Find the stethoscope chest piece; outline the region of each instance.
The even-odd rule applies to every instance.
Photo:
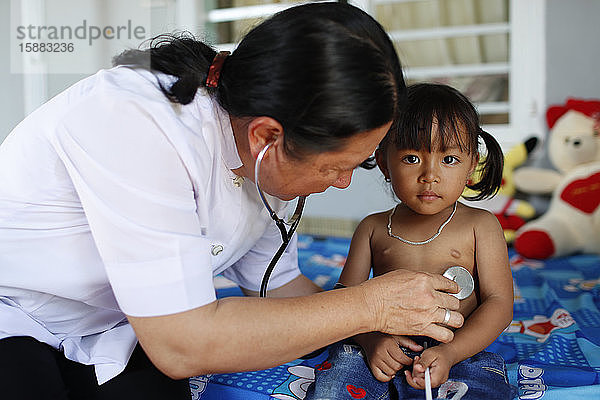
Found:
[[[455,294],[451,293],[451,295],[461,300],[465,299],[470,296],[474,289],[474,280],[472,276],[468,270],[463,267],[459,266],[452,266],[444,272],[443,276],[454,281],[458,284],[460,288],[459,292]]]

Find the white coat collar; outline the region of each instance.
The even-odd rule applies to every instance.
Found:
[[[220,134],[219,139],[221,143],[221,151],[223,160],[227,168],[231,170],[234,170],[243,166],[243,164],[240,158],[237,148],[233,131],[228,113],[222,109],[215,99],[211,99],[214,105],[221,129],[219,129]]]

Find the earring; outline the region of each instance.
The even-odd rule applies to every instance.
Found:
[[[390,183],[391,182],[391,178],[387,177],[385,179],[386,182]]]

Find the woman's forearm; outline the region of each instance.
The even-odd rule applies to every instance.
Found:
[[[183,313],[161,317],[141,318],[130,318],[142,345],[156,366],[172,378],[180,378],[203,374],[231,372],[265,369],[290,361],[336,341],[373,328],[374,321],[363,301],[358,288],[349,288],[342,291],[328,292],[306,297],[276,299],[244,298],[235,297],[222,299],[208,305]]]

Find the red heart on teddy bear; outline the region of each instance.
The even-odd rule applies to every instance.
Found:
[[[585,213],[589,214],[593,213],[600,204],[600,171],[586,178],[575,180],[565,187],[560,196],[560,198],[569,204]]]

